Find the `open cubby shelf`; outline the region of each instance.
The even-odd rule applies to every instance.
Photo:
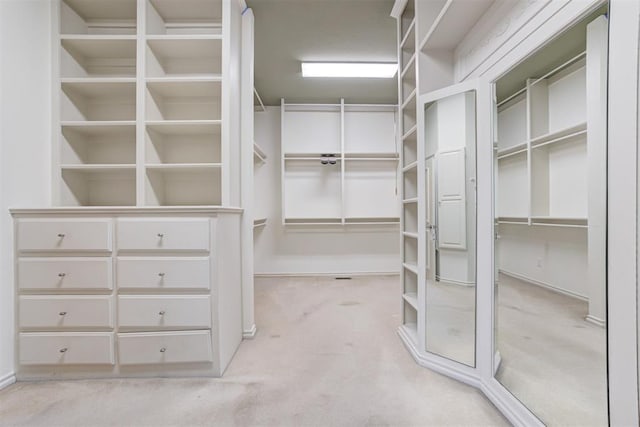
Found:
[[[113,168],[102,168],[98,166],[94,168],[61,168],[62,181],[61,196],[65,205],[72,206],[136,206],[135,166],[129,166],[118,165]]]
[[[60,73],[62,78],[129,77],[136,78],[136,41],[134,36],[98,36],[69,36],[61,38],[60,63]]]
[[[212,76],[221,74],[222,44],[222,39],[218,37],[212,38],[168,38],[147,40],[146,73],[148,77],[196,76]]]
[[[134,125],[121,125],[109,126],[99,125],[97,126],[62,126],[60,139],[61,145],[61,163],[66,166],[73,165],[116,164],[132,164],[135,168],[136,156],[136,129]]]
[[[135,35],[137,28],[137,0],[111,0],[107,1],[93,0],[61,0],[60,7],[60,34],[72,34]]]
[[[403,299],[416,310],[418,309],[418,304],[417,293],[404,293],[403,295]]]
[[[182,0],[178,2],[171,0],[148,0],[147,9],[147,34],[220,34],[222,26],[222,0]]]

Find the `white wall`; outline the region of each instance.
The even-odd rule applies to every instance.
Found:
[[[498,255],[498,265],[500,270],[506,273],[568,294],[586,299],[588,295],[588,263],[587,230],[582,228],[573,228],[500,224],[499,228]]]
[[[8,211],[9,207],[34,207],[50,205],[51,152],[51,18],[50,14],[51,2],[47,0],[1,0],[0,6],[0,243],[0,383],[14,373],[14,294],[13,271],[13,234],[12,221]]]
[[[256,183],[255,191],[257,204],[256,211],[265,214],[268,218],[266,227],[257,229],[255,233],[255,274],[372,273],[398,273],[400,264],[400,250],[399,231],[397,227],[379,226],[375,227],[355,226],[343,227],[316,227],[290,226],[284,227],[281,223],[280,164],[280,107],[267,107],[267,112],[255,112],[255,141],[268,154],[267,163],[260,166],[260,179]]]

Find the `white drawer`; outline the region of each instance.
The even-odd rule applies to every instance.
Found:
[[[139,329],[166,329],[171,328],[194,329],[211,327],[211,307],[210,296],[120,296],[118,300],[118,315],[120,328]]]
[[[22,330],[31,329],[60,329],[101,328],[113,328],[114,324],[112,313],[112,296],[20,296],[19,301],[19,326]]]
[[[21,365],[50,365],[83,364],[114,364],[113,333],[61,333],[57,334],[35,333],[21,333],[19,337],[19,360]]]
[[[111,258],[21,258],[18,262],[18,285],[21,290],[44,290],[48,291],[59,290],[109,290],[113,289],[112,280],[112,265]]]
[[[189,258],[136,258],[130,257],[124,258],[120,257],[117,261],[117,284],[120,289],[195,289],[206,290],[210,289],[210,261],[209,257]]]
[[[17,242],[18,252],[56,252],[89,251],[110,252],[112,248],[111,241],[111,219],[73,219],[65,218],[63,219],[22,219],[18,220]]]
[[[151,364],[207,362],[212,362],[212,348],[211,333],[207,331],[191,331],[187,332],[137,333],[128,333],[118,334],[119,364]]]
[[[117,245],[119,251],[183,251],[208,252],[210,245],[210,235],[209,219],[205,218],[163,218],[147,218],[141,219],[127,218],[118,220],[117,229]]]

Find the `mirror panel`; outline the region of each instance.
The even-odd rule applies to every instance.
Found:
[[[588,16],[517,66],[496,82],[495,165],[496,256],[495,277],[496,379],[548,426],[576,425],[608,425],[606,338],[606,121],[607,41],[608,25],[604,7]]]
[[[476,91],[468,91],[447,96],[425,105],[425,158],[426,258],[426,317],[425,340],[427,351],[470,366],[475,366],[476,256]]]

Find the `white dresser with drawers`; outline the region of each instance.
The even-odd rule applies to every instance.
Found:
[[[191,208],[65,208],[12,210],[15,222],[16,327],[18,379],[111,377],[116,376],[222,376],[242,339],[240,209]]]

